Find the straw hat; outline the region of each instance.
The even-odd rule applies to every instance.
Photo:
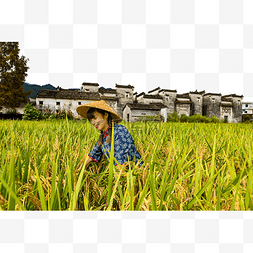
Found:
[[[118,122],[121,122],[122,120],[120,116],[103,100],[99,100],[101,101],[97,101],[93,102],[78,106],[76,109],[77,113],[83,117],[87,118],[87,113],[90,108],[94,108],[101,109],[105,111],[110,113],[111,117]]]

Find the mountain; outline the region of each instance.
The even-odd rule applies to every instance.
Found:
[[[24,90],[25,92],[31,90],[33,91],[29,97],[27,98],[32,97],[30,98],[35,98],[38,92],[42,89],[56,90],[56,88],[50,84],[42,85],[42,86],[35,84],[24,83]]]

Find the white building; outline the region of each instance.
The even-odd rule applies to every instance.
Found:
[[[161,109],[167,107],[163,104],[149,104],[149,105],[142,103],[134,103],[132,104],[126,104],[124,108],[123,109],[123,120],[129,122],[134,122],[138,121],[141,117],[152,116],[154,117],[158,115],[161,115]]]
[[[242,122],[242,105],[241,101],[243,97],[234,94],[223,96],[220,94],[205,93],[205,91],[193,91],[183,94],[177,94],[177,90],[172,90],[162,89],[159,87],[150,91],[146,94],[143,92],[139,94],[133,92],[134,87],[130,85],[122,85],[116,84],[115,89],[99,87],[99,84],[95,83],[83,83],[80,90],[68,90],[59,88],[56,90],[40,90],[36,97],[36,107],[44,113],[48,109],[55,113],[56,113],[60,110],[71,110],[74,116],[77,117],[78,115],[76,111],[77,106],[99,100],[103,99],[121,116],[123,120],[131,122],[137,121],[142,116],[153,116],[162,115],[166,123],[168,114],[172,114],[175,110],[179,116],[183,114],[189,116],[200,114],[209,117],[214,116],[221,120],[226,119],[230,122],[237,123]],[[244,107],[253,107],[252,103],[250,106],[245,104]],[[253,108],[250,111],[252,115]]]
[[[57,90],[49,90],[43,89],[39,91],[36,97],[36,107],[43,113],[48,109],[52,112],[56,113],[62,110],[70,110],[76,118],[78,115],[76,110],[77,106],[100,100],[105,100],[107,104],[111,106],[122,118],[123,114],[122,109],[126,103],[133,103],[133,91],[134,87],[130,85],[120,85],[116,84],[116,89],[104,88],[99,88],[99,85],[96,83],[83,83],[81,87],[81,91],[77,90],[65,89],[58,88]]]
[[[66,90],[62,89],[56,90],[47,90],[42,89],[38,93],[36,97],[36,106],[43,114],[47,109],[52,112],[57,113],[58,111],[65,110],[71,110],[74,116],[77,117],[78,115],[76,111],[76,108],[80,105],[91,102],[100,100],[100,95],[96,92],[82,92],[75,90]]]
[[[248,114],[253,114],[253,102],[242,102],[242,107],[243,115]]]
[[[26,104],[24,103],[19,106],[20,107],[15,108],[15,109],[18,114],[22,114],[24,113],[24,109]],[[10,109],[7,108],[3,106],[0,106],[0,114],[6,114]],[[28,100],[28,104],[29,103],[35,106],[36,104],[36,100],[33,98],[29,98]]]

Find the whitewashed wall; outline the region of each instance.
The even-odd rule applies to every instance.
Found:
[[[168,108],[162,108],[161,110],[161,114],[164,118],[164,122],[167,122],[168,115],[169,111]]]
[[[178,103],[177,105],[176,103],[176,111],[179,116],[181,116],[183,114],[187,115],[185,116],[190,116],[190,104],[182,104]]]
[[[79,105],[79,101],[81,104],[81,105],[92,102],[95,102],[92,100],[80,100],[62,99],[58,99],[40,98],[36,98],[36,108],[43,111],[41,112],[43,112],[47,109],[49,109],[53,112],[56,113],[56,110],[63,110],[63,109],[67,110],[71,110],[74,116],[77,117],[78,115],[77,111],[76,113],[76,109]],[[42,106],[38,103],[41,101],[43,101],[43,105]],[[56,105],[56,102],[60,102],[60,105]]]
[[[142,96],[141,96],[137,98],[138,103],[150,104],[151,103],[163,103],[163,99],[161,98],[162,99],[157,99],[145,98]]]
[[[129,107],[127,106],[126,106],[123,111],[123,120],[126,121],[127,121],[127,116],[129,113],[129,122],[132,122],[132,113]]]

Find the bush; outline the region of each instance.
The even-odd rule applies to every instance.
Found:
[[[25,106],[23,115],[22,119],[25,120],[36,120],[43,119],[43,117],[40,111],[36,109],[33,105],[29,104],[25,104],[27,105]]]
[[[188,118],[190,118],[184,114],[182,114],[180,118],[180,122],[188,122]]]
[[[21,113],[18,113],[16,109],[10,109],[8,110],[7,110],[6,114],[11,114],[16,115]]]
[[[168,114],[167,121],[175,122],[179,122],[180,121],[180,117],[178,115],[176,111],[175,111],[171,114],[172,115]]]
[[[138,117],[138,121],[164,121],[164,117],[158,114],[155,116],[142,116]]]
[[[66,119],[66,116],[68,119],[72,119],[74,118],[73,114],[71,110],[66,111],[65,109],[61,110],[55,115],[57,115],[56,117],[60,119]]]
[[[50,109],[46,109],[45,113],[44,114],[44,118],[47,119],[51,120],[58,119],[66,119],[66,117],[69,119],[74,119],[74,116],[71,110],[66,111],[66,110],[63,109],[56,113],[52,113]]]
[[[169,113],[168,116],[167,121],[174,122],[181,122],[198,123],[217,123],[222,122],[216,117],[212,117],[210,118],[206,116],[203,116],[199,114],[190,116],[186,116],[185,114],[182,114],[180,118],[177,113],[175,111],[170,115]]]
[[[48,108],[47,108],[44,113],[43,116],[46,120],[47,119],[52,115],[52,111]]]
[[[251,115],[246,114],[242,116],[242,121],[245,122],[250,122],[251,118]]]
[[[212,123],[220,123],[220,120],[216,117],[212,117],[210,118]]]

